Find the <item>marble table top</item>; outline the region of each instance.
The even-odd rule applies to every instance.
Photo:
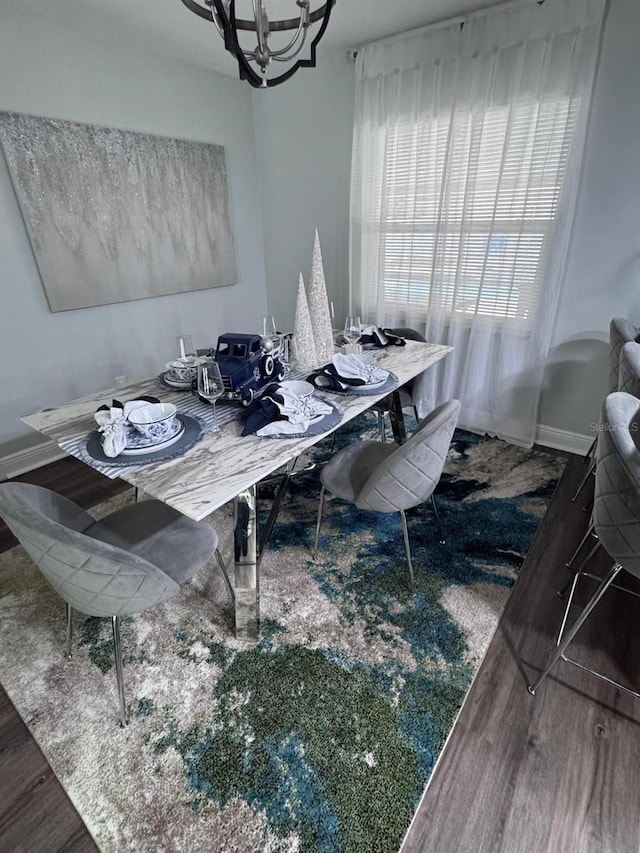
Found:
[[[216,406],[222,429],[219,433],[205,432],[202,439],[182,456],[161,462],[116,469],[113,473],[152,497],[161,500],[192,519],[201,520],[242,492],[285,465],[333,431],[320,435],[281,439],[263,438],[253,435],[241,437],[241,410],[237,404],[219,402]],[[155,377],[121,387],[109,389],[23,417],[22,422],[64,447],[83,446],[83,441],[96,426],[93,416],[98,407],[115,399],[126,401],[145,395],[153,395],[164,401],[174,403],[179,410],[188,405],[189,414],[201,414],[205,420],[211,418],[211,408],[190,395],[162,387]],[[452,347],[408,341],[405,347],[393,347],[379,351],[380,367],[394,372],[402,385],[444,357]],[[340,426],[372,406],[387,394],[360,396],[333,395],[323,391],[322,395],[338,405],[344,411]],[[72,452],[91,466],[93,461],[85,454]]]

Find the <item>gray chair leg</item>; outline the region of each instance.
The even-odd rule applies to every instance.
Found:
[[[66,603],[66,656],[69,661],[72,657],[72,632],[73,628],[72,621],[73,613],[72,608],[69,603]]]
[[[415,582],[411,554],[406,515],[404,511],[400,509],[400,514],[401,516],[406,553],[410,582],[411,593],[415,593]]]
[[[600,546],[599,538],[595,532],[596,531],[592,523],[588,528],[583,537],[568,562],[565,564],[567,568],[572,569],[575,560],[590,536],[594,537],[595,541],[586,555],[585,555],[577,568],[576,573],[581,572],[584,567],[591,559]],[[573,582],[573,577],[571,577],[562,589],[557,591],[557,595],[563,600],[566,594]]]
[[[579,496],[589,479],[589,478],[595,474],[596,463],[594,459],[590,464],[588,470],[584,476],[575,494],[571,499],[572,502],[575,502]]]
[[[321,522],[324,509],[324,505],[326,490],[323,485],[320,492],[318,512],[315,538],[313,554],[315,558],[317,555]]]
[[[434,493],[431,493],[430,499],[435,518],[439,536],[439,540],[440,544],[445,544],[446,540],[445,539],[444,533],[438,508],[436,502]]]
[[[126,709],[124,687],[122,653],[120,637],[120,616],[112,616],[112,626],[116,668],[116,672],[120,709],[120,718],[121,726],[125,727],[127,723],[126,714]]]
[[[227,569],[220,551],[216,548],[215,554],[220,568],[230,597],[233,603],[235,604],[235,593],[228,574]]]
[[[535,695],[537,689],[559,659],[564,656],[565,651],[579,630],[590,615],[618,574],[624,568],[617,562],[599,585],[595,593],[586,605],[570,630],[563,636],[565,626],[579,574],[574,577],[572,594],[568,601],[555,650],[550,656],[547,664],[540,676],[528,689],[531,694]]]

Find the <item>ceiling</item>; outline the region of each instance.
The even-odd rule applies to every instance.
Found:
[[[223,43],[214,26],[191,12],[178,0],[31,0],[0,0],[0,19],[5,8],[36,17],[38,29],[51,21],[88,36],[136,48],[141,46],[155,53],[210,69],[229,76],[237,77],[237,64],[224,50]],[[337,0],[329,24],[318,50],[318,65],[322,62],[322,46],[345,49],[355,48],[370,41],[442,20],[489,5],[490,0]],[[297,10],[294,0],[264,0],[271,19],[294,17]],[[237,0],[237,16],[247,16],[241,3]],[[312,8],[316,8],[320,0],[312,0]]]

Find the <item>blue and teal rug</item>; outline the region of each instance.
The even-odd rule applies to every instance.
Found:
[[[437,495],[447,542],[441,545],[429,505],[408,514],[418,593],[410,595],[399,517],[365,513],[334,499],[327,505],[318,559],[311,557],[318,497],[317,472],[294,479],[263,562],[261,582],[262,638],[253,649],[233,639],[232,612],[215,566],[205,570],[173,600],[122,625],[130,724],[120,730],[108,621],[87,619],[76,627],[74,660],[64,660],[64,608],[19,547],[0,556],[0,679],[103,851],[180,851],[396,853],[483,655],[565,463],[555,456],[457,432]],[[339,443],[376,435],[376,422],[370,415],[339,434]],[[227,511],[212,518],[231,563],[231,518]],[[113,510],[112,501],[95,514]]]

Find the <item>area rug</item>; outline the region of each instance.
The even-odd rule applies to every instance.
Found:
[[[76,618],[73,660],[64,659],[64,607],[19,546],[0,556],[0,679],[102,851],[180,851],[322,853],[397,852],[435,763],[484,654],[563,467],[562,458],[457,431],[436,493],[447,541],[441,545],[430,506],[421,506],[408,514],[418,592],[410,593],[399,517],[362,512],[338,500],[328,501],[317,559],[312,554],[318,494],[317,470],[293,480],[261,567],[261,640],[253,647],[234,640],[233,613],[215,564],[206,568],[170,602],[122,622],[129,725],[120,729],[109,620]],[[231,562],[231,515],[222,509],[211,520],[221,537],[226,559]],[[339,433],[339,443],[376,434],[371,415]],[[128,492],[93,511],[100,516],[133,496]],[[327,442],[314,453],[332,452]]]

